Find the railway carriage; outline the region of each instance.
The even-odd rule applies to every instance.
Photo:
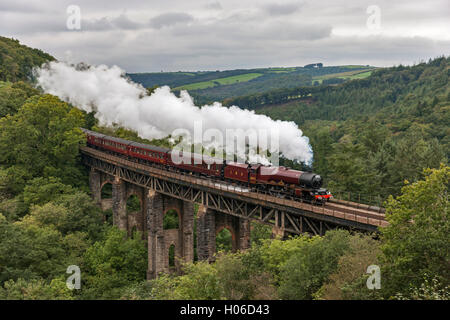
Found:
[[[173,154],[174,150],[168,151],[167,161],[168,165],[181,170],[189,172],[193,172],[202,175],[206,176],[221,177],[223,176],[223,164],[221,160],[212,158],[213,157],[204,156],[192,153],[184,154],[184,155],[179,151],[178,155]]]
[[[136,142],[131,142],[127,147],[129,156],[158,164],[162,164],[163,165],[167,164],[167,160],[169,149],[156,146],[152,146]]]
[[[326,189],[322,188],[322,178],[318,174],[290,169],[282,166],[278,167],[259,164],[240,163],[231,161],[225,161],[192,153],[183,154],[179,151],[178,155],[172,154],[175,150],[130,141],[123,139],[109,136],[82,128],[87,137],[87,144],[96,148],[124,155],[135,161],[143,161],[166,166],[167,168],[227,181],[238,184],[255,187],[257,189],[275,193],[283,197],[287,195],[316,202],[328,201],[332,196]],[[175,160],[184,159],[180,162]]]

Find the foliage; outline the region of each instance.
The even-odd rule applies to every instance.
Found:
[[[383,273],[386,280],[384,287],[385,295],[389,297],[397,293],[407,295],[410,287],[419,288],[425,275],[439,280],[443,286],[448,286],[450,277],[449,268],[450,259],[448,246],[450,230],[448,196],[448,189],[450,178],[450,167],[441,164],[440,169],[425,169],[426,176],[424,180],[409,184],[402,188],[402,194],[395,199],[391,196],[388,200],[386,208],[386,218],[390,225],[382,229],[383,251],[382,261],[384,265]]]
[[[163,228],[164,230],[169,229],[178,229],[179,227],[179,218],[178,213],[174,210],[170,210],[164,215],[163,222]]]
[[[312,241],[301,247],[299,251],[292,255],[281,268],[281,274],[282,278],[280,282],[279,293],[281,299],[312,299],[314,292],[315,294],[332,273],[336,271],[339,257],[342,256],[349,246],[349,232],[342,230],[336,230],[332,231],[328,231],[324,237]]]
[[[251,221],[251,226],[250,241],[252,246],[257,246],[261,245],[264,240],[269,240],[272,236],[272,229],[271,227],[257,222]]]
[[[131,195],[127,200],[126,206],[128,214],[129,213],[139,211],[141,207],[141,204],[138,196],[136,195]]]
[[[21,81],[14,83],[7,83],[4,85],[0,85],[0,118],[9,115],[15,114],[21,106],[25,103],[27,99],[35,95],[39,94],[38,90],[31,87],[30,84]]]
[[[46,178],[42,177],[38,177],[28,182],[28,184],[26,185],[22,194],[23,202],[29,207],[33,205],[42,205],[50,201],[55,198],[65,194],[66,195],[70,194],[75,191],[71,186],[63,184],[59,178],[51,177]]]
[[[280,239],[268,240],[264,240],[260,248],[261,259],[263,262],[265,270],[272,274],[277,282],[281,280],[281,273],[283,268],[285,264],[292,256],[301,251],[302,248],[306,246],[311,242],[317,241],[320,239],[316,237],[311,238],[308,236],[297,236],[285,241]]]
[[[17,281],[11,280],[5,282],[3,288],[0,285],[0,300],[72,300],[73,297],[70,291],[67,287],[65,281],[59,279],[55,279],[48,283],[42,279],[28,280],[20,278]]]
[[[378,257],[380,253],[379,246],[379,241],[374,239],[371,235],[355,234],[350,237],[348,250],[343,255],[339,257],[337,270],[329,276],[328,280],[314,296],[317,299],[332,300],[360,300],[367,299],[371,300],[379,297],[377,290],[368,290],[366,283],[369,275],[366,272],[369,265],[379,265]]]
[[[147,248],[144,242],[139,235],[135,236],[131,238],[127,238],[125,231],[121,231],[114,226],[108,228],[105,232],[105,236],[103,240],[97,242],[86,251],[85,258],[85,266],[87,274],[84,278],[83,288],[83,297],[88,298],[115,299],[120,298],[125,287],[143,280],[145,278],[147,267]]]
[[[100,209],[94,205],[91,199],[86,193],[79,191],[74,191],[70,194],[66,194],[58,196],[56,194],[52,200],[42,205],[36,205],[32,207],[28,215],[23,218],[22,223],[40,226],[52,226],[64,236],[72,233],[81,232],[86,232],[90,239],[97,240],[102,229],[102,222]]]
[[[246,259],[243,259],[244,253],[238,253],[232,254],[220,254],[215,263],[211,264],[205,261],[194,263],[190,263],[183,265],[183,276],[173,276],[165,274],[161,274],[157,279],[152,280],[147,284],[141,283],[133,286],[124,291],[123,298],[140,299],[199,300],[240,299],[274,299],[276,296],[276,291],[272,284],[270,274],[253,271],[246,266]]]
[[[212,265],[207,262],[200,262],[193,264],[186,264],[184,267],[185,274],[178,277],[174,277],[162,274],[159,278],[152,280],[152,289],[150,293],[150,299],[161,299],[178,300],[182,299],[191,300],[216,300],[221,298],[220,282],[218,278],[217,269]]]
[[[441,282],[435,277],[430,280],[426,275],[423,281],[419,288],[411,288],[409,293],[405,296],[400,293],[395,295],[394,299],[403,300],[410,300],[408,299],[417,300],[450,300],[450,286],[443,286]]]
[[[20,44],[18,40],[0,37],[0,81],[11,81],[13,82],[21,80],[27,80],[31,78],[32,74],[32,68],[40,66],[46,62],[55,60],[52,56],[38,49],[33,49]]]
[[[249,268],[247,264],[248,259],[244,259],[245,253],[238,254],[224,254],[219,257],[215,264],[218,274],[219,283],[221,284],[222,298],[229,300],[233,300],[266,299],[274,299],[276,296],[276,290],[273,284],[272,276],[266,272]]]
[[[216,251],[220,252],[223,251],[227,252],[232,250],[232,235],[230,231],[226,228],[223,228],[216,236]]]
[[[62,235],[57,231],[49,227],[41,228],[33,225],[29,226],[8,222],[4,217],[0,216],[0,241],[2,245],[0,247],[0,284],[10,279],[15,280],[22,278],[26,279],[41,278],[48,280],[52,279],[64,273],[67,267],[67,254],[66,254]]]
[[[79,186],[83,182],[81,166],[77,163],[78,149],[85,139],[83,134],[79,128],[83,123],[82,113],[76,109],[70,107],[52,95],[45,95],[41,97],[35,96],[23,105],[15,115],[10,115],[0,119],[0,147],[2,151],[0,155],[0,164],[4,169],[0,176],[4,176],[7,181],[4,185],[4,191],[13,194],[19,194],[25,186],[27,181],[37,177],[59,177],[63,183]]]

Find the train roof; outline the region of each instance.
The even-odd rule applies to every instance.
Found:
[[[100,133],[93,131],[83,128],[81,128],[82,131],[87,134],[97,137],[105,137],[105,134]]]
[[[183,157],[190,159],[197,159],[202,162],[201,163],[205,162],[209,164],[218,164],[222,165],[224,160],[206,155],[198,154],[199,153],[184,152],[183,155]],[[175,151],[175,152],[179,152],[182,150],[169,150],[171,154]]]
[[[110,136],[90,130],[83,128],[81,128],[82,131],[90,135],[97,137],[99,137],[116,142],[126,145],[128,145],[146,149],[161,152],[166,152],[170,150],[166,148],[150,145],[132,141],[116,137]]]
[[[169,151],[171,150],[163,147],[162,147],[151,145],[141,143],[137,142],[131,142],[130,145],[131,146],[137,147],[154,151],[165,153]]]
[[[132,141],[120,138],[109,136],[105,136],[104,139],[106,139],[119,143],[126,145],[131,145],[132,143]]]

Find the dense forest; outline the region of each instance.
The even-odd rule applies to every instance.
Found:
[[[26,73],[20,76],[15,69],[26,70],[42,61],[27,60],[25,67],[20,56],[14,63],[0,64],[5,81],[0,82],[0,244],[0,299],[450,299],[448,193],[450,170],[448,164],[448,58],[439,58],[418,66],[389,68],[375,72],[372,79],[351,81],[337,87],[329,87],[312,96],[313,102],[294,101],[284,105],[264,107],[258,110],[274,117],[296,121],[310,138],[315,152],[315,169],[329,179],[329,187],[368,192],[390,194],[385,204],[389,226],[381,229],[377,236],[342,230],[329,231],[324,237],[301,235],[284,240],[272,239],[270,228],[256,224],[252,225],[251,240],[252,248],[244,252],[229,253],[225,237],[219,237],[216,263],[198,262],[183,265],[183,276],[161,274],[158,279],[146,281],[147,257],[147,243],[138,235],[129,237],[117,228],[93,202],[88,190],[88,172],[80,162],[79,146],[86,144],[80,127],[92,127],[97,124],[92,114],[87,114],[49,94],[44,94],[33,86]],[[66,286],[67,268],[70,264],[81,267],[81,290],[71,290]],[[369,290],[365,284],[369,276],[366,272],[368,265],[378,265],[381,269],[381,289]],[[15,51],[28,55],[40,52],[20,45],[14,40]],[[104,129],[119,135],[138,139],[135,134],[122,129]],[[308,108],[324,111],[315,118],[307,113]],[[341,112],[333,113],[333,103]],[[43,55],[43,60],[51,60],[51,56]]]

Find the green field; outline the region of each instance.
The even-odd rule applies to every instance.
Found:
[[[194,90],[203,89],[220,85],[226,85],[233,84],[241,82],[246,82],[261,76],[263,75],[260,73],[248,73],[240,75],[216,79],[208,81],[194,83],[174,88],[175,91],[180,90]]]
[[[350,76],[348,76],[338,77],[341,78],[350,80],[357,79],[362,79],[367,77],[371,75],[372,73],[372,71],[364,71],[366,72],[357,73]]]
[[[328,74],[320,76],[313,77],[312,82],[317,81],[321,84],[323,80],[334,78],[338,78],[350,80],[357,79],[362,79],[368,77],[372,73],[372,69],[366,69],[362,70],[349,71],[345,72]]]
[[[342,66],[347,68],[350,69],[354,69],[358,68],[358,69],[362,68],[366,68],[368,66],[362,65],[345,65],[347,66]]]

